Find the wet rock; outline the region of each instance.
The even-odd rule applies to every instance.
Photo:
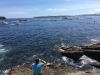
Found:
[[[96,43],[98,44],[94,44],[90,46],[81,46],[82,49],[91,50],[100,50],[100,43]]]
[[[83,46],[81,47],[85,55],[86,55],[94,59],[99,60],[100,60],[100,43],[96,43],[98,44],[94,44],[90,46]]]
[[[64,56],[66,56],[72,59],[77,60],[84,54],[82,50],[78,47],[67,47],[69,48],[65,47],[66,48],[61,47],[62,50],[64,50],[59,52]]]
[[[89,63],[89,65],[99,68],[100,68],[100,62],[91,62],[93,63]]]
[[[74,47],[61,47],[59,52],[64,56],[66,56],[75,60],[77,60],[83,55],[85,55],[91,58],[98,60],[100,60],[100,43],[96,43],[98,44],[94,44],[90,46],[86,46]]]
[[[96,60],[100,60],[100,51],[98,50],[84,50],[84,54],[91,58]]]

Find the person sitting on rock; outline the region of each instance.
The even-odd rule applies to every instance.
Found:
[[[33,75],[42,75],[42,68],[44,65],[45,63],[46,65],[46,61],[45,61],[41,59],[35,59],[35,63],[34,63],[30,66],[32,70],[33,69],[34,72]]]

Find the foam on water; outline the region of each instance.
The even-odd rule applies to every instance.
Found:
[[[73,67],[80,70],[94,70],[98,69],[88,64],[90,63],[97,62],[97,61],[90,58],[85,55],[84,55],[78,60],[82,60],[80,62],[76,63],[75,64],[73,60],[68,58],[64,56],[63,55],[62,59],[66,65],[67,64],[69,66]]]
[[[4,53],[8,51],[10,50],[6,50],[3,46],[5,46],[0,44],[0,54]]]
[[[10,68],[5,70],[0,70],[0,75],[4,75],[10,72],[11,69]]]
[[[2,43],[1,45],[0,43],[0,48],[3,47]]]
[[[94,44],[99,42],[99,39],[97,38],[95,39],[91,39],[91,42]]]
[[[70,66],[75,67],[75,65],[73,59],[68,58],[64,56],[63,55],[62,59],[64,62],[66,64]]]
[[[95,41],[94,42],[99,40],[95,39],[91,39],[91,41]]]
[[[61,43],[61,47],[65,47],[65,44],[63,43]]]
[[[96,62],[98,61],[92,59],[85,55],[83,55],[80,59],[82,64],[86,64]]]
[[[83,44],[85,46],[89,46],[97,43],[100,42],[99,38],[93,38],[87,37],[87,39],[91,42],[89,43],[85,44],[87,43]]]
[[[80,63],[83,64],[79,66],[79,69],[82,70],[93,70],[98,69],[92,66],[88,64],[90,63],[97,62],[96,60],[92,59],[85,55],[84,55],[78,60],[81,60]]]

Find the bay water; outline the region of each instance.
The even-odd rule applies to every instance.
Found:
[[[33,62],[35,58],[41,58],[47,61],[48,62],[59,62],[63,63],[62,55],[58,52],[59,47],[64,46],[68,46],[66,45],[72,46],[76,46],[89,45],[100,42],[100,17],[98,16],[76,16],[72,17],[67,17],[70,19],[62,19],[62,17],[56,17],[38,18],[26,18],[12,19],[0,20],[0,69],[6,69],[14,65],[20,64],[26,62]],[[19,20],[26,20],[28,21],[19,22]],[[3,21],[8,23],[9,24],[4,24]]]

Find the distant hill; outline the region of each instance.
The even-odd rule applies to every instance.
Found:
[[[55,18],[60,17],[67,17],[80,16],[100,16],[100,14],[83,14],[79,15],[65,15],[61,16],[63,15],[55,16],[44,16],[32,17],[35,18],[52,18],[57,17]]]
[[[0,19],[7,19],[5,17],[1,16],[0,15]]]
[[[84,14],[82,15],[78,15],[81,16],[100,16],[100,14]]]

